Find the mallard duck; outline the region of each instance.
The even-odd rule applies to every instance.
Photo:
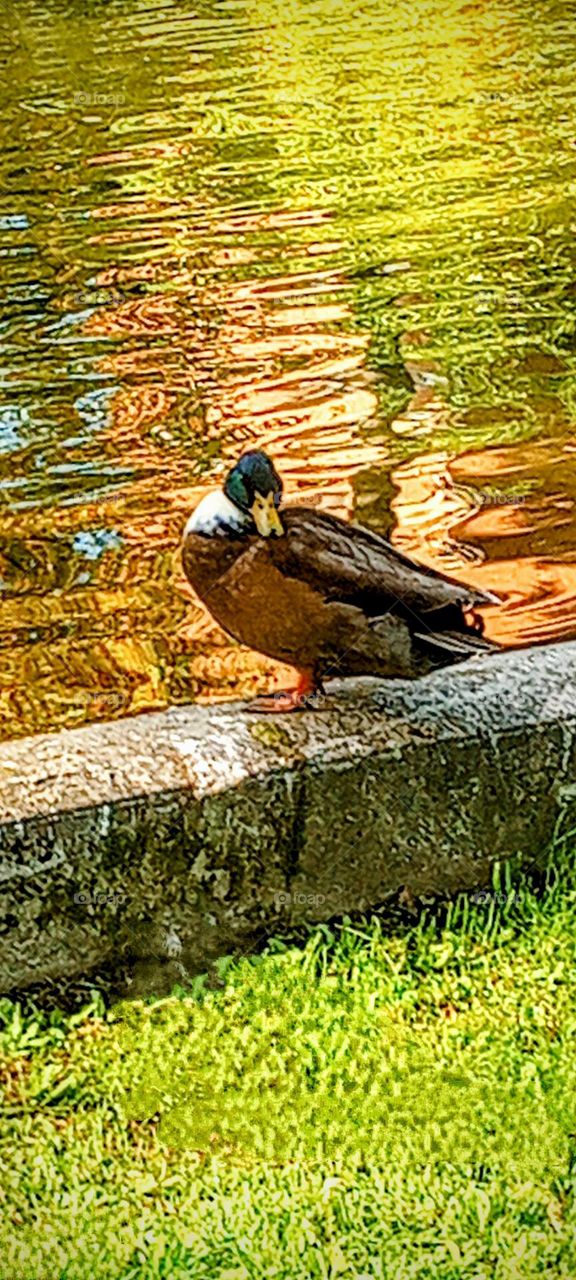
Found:
[[[247,451],[228,474],[222,489],[204,496],[189,519],[183,535],[182,556],[184,571],[193,589],[221,627],[235,639],[261,653],[295,667],[299,676],[296,688],[255,700],[254,711],[286,712],[312,705],[324,678],[335,675],[415,678],[439,667],[499,648],[484,638],[477,608],[501,603],[496,596],[471,588],[410,560],[378,534],[308,506],[282,505],[282,482],[270,458],[263,451]]]

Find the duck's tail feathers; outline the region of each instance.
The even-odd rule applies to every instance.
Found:
[[[476,633],[449,631],[436,632],[429,631],[414,633],[414,638],[425,652],[441,661],[443,657],[445,662],[464,660],[476,654],[485,654],[498,652],[501,648],[496,642],[491,641]]]

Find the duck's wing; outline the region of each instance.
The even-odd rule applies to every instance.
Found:
[[[394,607],[398,612],[412,618],[445,612],[450,615],[488,605],[501,604],[497,596],[477,590],[412,561],[394,548],[386,539],[371,531],[343,521],[324,512],[294,506],[284,508],[281,513],[286,536],[267,542],[267,549],[276,566],[285,576],[305,581],[328,600],[337,600],[358,605],[373,617]]]

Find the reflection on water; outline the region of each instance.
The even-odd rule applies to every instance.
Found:
[[[379,529],[416,558],[503,594],[505,607],[488,613],[488,632],[506,644],[541,642],[576,632],[576,320],[576,245],[573,196],[576,183],[576,35],[565,5],[512,0],[464,3],[421,0],[410,8],[368,0],[352,18],[348,0],[111,0],[107,2],[13,3],[0,47],[3,74],[0,150],[0,719],[4,735],[75,724],[178,701],[251,692],[280,668],[229,643],[191,597],[176,552],[186,513],[244,447],[257,443],[271,451],[284,475],[288,492]]]

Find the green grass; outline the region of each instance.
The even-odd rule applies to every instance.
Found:
[[[544,884],[537,888],[523,880],[501,886],[505,901],[472,905],[465,897],[387,935],[379,918],[316,929],[301,946],[274,940],[261,956],[221,962],[219,989],[198,978],[191,992],[106,1010],[100,999],[73,1016],[0,1001],[0,1071],[5,1093],[0,1143],[0,1266],[4,1277],[59,1280],[209,1277],[238,1280],[248,1277],[388,1277],[392,1280],[504,1280],[576,1276],[576,874],[559,850]]]

